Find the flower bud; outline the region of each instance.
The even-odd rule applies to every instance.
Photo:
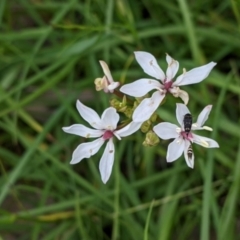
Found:
[[[119,107],[120,109],[120,104],[121,102],[119,100],[115,99],[111,99],[110,101],[110,105],[116,109],[118,112]]]
[[[141,131],[144,133],[148,132],[151,126],[151,122],[149,120],[144,122],[143,123],[141,126]]]
[[[103,78],[96,78],[94,82],[96,90],[96,91],[100,91],[105,88],[106,84],[106,80],[103,76]]]
[[[143,143],[144,146],[156,146],[160,141],[157,135],[151,130],[146,134],[146,137]]]

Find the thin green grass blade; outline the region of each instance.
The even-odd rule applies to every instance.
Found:
[[[202,211],[201,226],[201,240],[208,240],[210,236],[210,219],[211,207],[210,209],[211,203],[211,194],[212,196],[211,186],[214,164],[214,151],[209,151],[208,154],[207,160],[208,158],[208,160],[206,164],[204,176],[203,175],[204,181],[203,203]],[[233,76],[229,75],[225,83],[225,87],[222,88],[217,102],[216,105],[216,109],[214,112],[215,116],[214,117],[213,128],[214,130],[211,136],[213,139],[217,139],[217,131],[219,127],[219,118],[221,111],[222,105],[223,105],[227,87],[229,84],[232,77]]]

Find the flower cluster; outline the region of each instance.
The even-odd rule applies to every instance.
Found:
[[[92,109],[77,101],[77,109],[82,118],[91,125],[92,129],[81,124],[77,124],[67,127],[63,127],[63,131],[83,137],[88,138],[98,138],[94,141],[81,143],[74,151],[72,157],[71,164],[79,163],[83,158],[89,158],[98,152],[102,145],[106,142],[106,146],[103,154],[100,160],[99,167],[102,181],[106,183],[111,175],[114,159],[115,148],[114,145],[114,136],[118,140],[134,133],[140,129],[144,133],[146,133],[146,138],[142,145],[147,146],[153,146],[159,143],[159,138],[166,140],[171,138],[175,140],[169,144],[166,158],[168,163],[174,161],[180,157],[183,153],[187,164],[190,168],[194,168],[194,153],[192,147],[192,142],[207,148],[214,148],[219,147],[217,142],[209,138],[197,135],[192,131],[199,130],[204,130],[213,131],[210,127],[204,125],[212,108],[211,105],[206,106],[198,116],[196,123],[192,123],[192,116],[187,106],[189,99],[188,93],[180,88],[181,86],[198,83],[205,79],[216,64],[212,62],[197,68],[187,71],[183,68],[183,73],[173,80],[179,68],[179,63],[167,54],[166,59],[168,66],[165,74],[159,66],[154,56],[149,53],[139,51],[135,53],[135,58],[146,74],[156,79],[142,78],[131,83],[121,86],[119,93],[118,88],[120,83],[114,81],[108,66],[104,61],[100,61],[104,74],[103,78],[97,78],[95,81],[96,91],[102,90],[107,93],[117,93],[116,95],[124,94],[122,101],[118,99],[114,99],[110,102],[111,106],[102,113],[101,117]],[[180,126],[166,122],[160,122],[156,124],[158,118],[156,111],[168,93],[172,94],[175,97],[181,98],[184,103],[177,103],[176,112],[176,117]],[[120,117],[119,113],[123,114],[129,119],[118,125]],[[129,96],[135,97],[135,101],[128,101]],[[153,90],[153,94],[150,98],[146,95]]]

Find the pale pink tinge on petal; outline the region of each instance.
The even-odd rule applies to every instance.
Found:
[[[162,81],[165,79],[165,75],[163,71],[159,66],[154,56],[151,54],[147,52],[140,51],[136,51],[135,53],[134,51],[135,57],[137,61],[144,71],[147,74],[153,77]]]
[[[120,89],[121,92],[130,96],[137,97],[141,97],[145,95],[150,91],[154,89],[158,89],[162,88],[162,86],[157,80],[147,79],[138,79],[140,80],[136,80],[135,82],[123,85]]]
[[[168,145],[167,156],[167,162],[172,162],[178,159],[183,153],[185,146],[185,142],[182,138],[178,137],[180,138],[177,138],[172,142]]]
[[[109,83],[113,83],[114,82],[110,71],[108,66],[105,61],[99,60],[101,61],[99,61],[105,75],[106,76]]]
[[[100,124],[101,122],[101,120],[97,113],[92,109],[88,107],[83,104],[78,100],[77,99],[76,106],[78,111],[82,118],[86,121],[93,127],[97,129],[101,128]]]
[[[80,144],[74,151],[72,155],[72,159],[70,163],[70,164],[74,164],[79,163],[82,159],[86,158],[90,158],[90,157],[98,152],[100,148],[103,144],[104,142],[103,138],[101,138],[94,140],[95,141]]]
[[[184,104],[177,103],[176,113],[176,117],[181,127],[182,126],[183,128],[183,120],[185,115],[189,113],[190,113],[190,112],[186,105]]]
[[[101,121],[102,127],[106,130],[110,130],[112,131],[116,129],[117,125],[118,122],[120,117],[115,108],[111,107],[110,107],[106,109],[103,113],[101,117]]]
[[[101,176],[101,178],[104,184],[108,181],[111,174],[114,161],[114,156],[115,150],[114,145],[112,139],[110,139],[107,144],[105,148],[104,152],[100,160],[99,167],[100,172]]]
[[[161,94],[159,91],[155,91],[157,92],[154,92],[151,98],[146,98],[138,105],[133,114],[133,121],[136,122],[143,122],[149,119],[156,110],[165,96],[165,94]]]
[[[179,62],[175,60],[170,56],[167,53],[166,56],[166,60],[168,64],[168,67],[166,73],[166,77],[167,81],[168,81],[172,80],[175,76],[179,68]]]
[[[185,140],[184,156],[185,158],[186,164],[189,166],[187,167],[194,168],[194,153],[192,149],[191,143],[190,142]]]
[[[187,72],[185,72],[177,78],[178,79],[174,82],[174,86],[178,86],[187,85],[198,83],[207,78],[209,74],[212,69],[216,64],[215,62],[211,62],[207,64],[200,67],[195,68]]]
[[[179,135],[179,133],[177,131],[178,126],[177,125],[166,122],[163,122],[153,127],[153,131],[161,138],[165,140],[173,138],[177,138]]]
[[[102,136],[104,132],[103,130],[98,130],[89,128],[81,124],[76,124],[66,127],[64,127],[62,128],[64,132],[80,136],[87,138],[94,138]]]

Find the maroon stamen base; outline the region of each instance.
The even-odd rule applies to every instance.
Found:
[[[108,130],[104,132],[106,133],[103,134],[103,139],[106,140],[107,140],[113,137],[113,135],[114,135],[112,131]]]

